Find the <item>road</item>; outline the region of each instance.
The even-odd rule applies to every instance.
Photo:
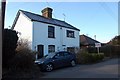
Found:
[[[110,59],[99,63],[87,65],[84,65],[80,64],[82,65],[77,65],[74,67],[69,67],[55,70],[51,72],[44,72],[45,76],[41,77],[44,78],[118,78],[118,59]]]

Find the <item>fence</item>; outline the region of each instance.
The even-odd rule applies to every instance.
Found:
[[[118,46],[108,45],[106,46],[104,46],[100,47],[100,53],[104,53],[106,57],[107,56],[113,57],[111,56],[115,57],[113,56],[118,56],[119,58],[120,52],[120,44],[119,46],[117,45]],[[87,50],[89,53],[97,53],[97,48],[93,47],[88,47]]]

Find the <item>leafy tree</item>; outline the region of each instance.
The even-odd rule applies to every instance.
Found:
[[[109,42],[113,45],[120,45],[120,35],[116,36]]]
[[[18,39],[17,32],[9,29],[4,29],[3,34],[3,50],[2,59],[2,63],[3,67],[6,67],[10,64],[8,64],[11,59],[15,56],[15,50],[17,46],[17,41]]]

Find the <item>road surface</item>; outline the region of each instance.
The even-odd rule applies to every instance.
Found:
[[[118,59],[116,58],[114,59],[110,59],[99,63],[87,65],[84,65],[80,64],[82,65],[77,65],[74,67],[69,67],[55,70],[51,72],[44,72],[45,76],[41,77],[44,78],[118,78]]]

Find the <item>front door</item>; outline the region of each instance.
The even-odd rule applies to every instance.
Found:
[[[44,55],[44,45],[37,45],[38,57],[38,59],[43,57]]]

